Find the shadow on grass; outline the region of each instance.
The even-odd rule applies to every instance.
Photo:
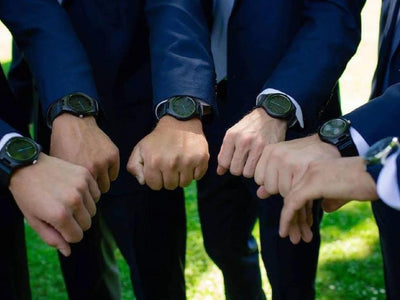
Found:
[[[385,293],[383,275],[383,269],[379,241],[377,241],[372,245],[370,245],[370,254],[364,257],[348,259],[342,259],[338,258],[319,265],[316,285],[317,295],[317,299],[324,300],[333,300],[350,299],[355,300],[360,299],[386,299]]]

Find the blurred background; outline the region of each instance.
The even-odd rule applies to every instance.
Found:
[[[322,241],[316,285],[317,299],[335,300],[346,299],[385,299],[385,294],[378,232],[368,203],[353,203],[334,213],[325,214],[322,224]],[[356,54],[350,62],[340,80],[343,113],[349,112],[368,100],[373,73],[377,59],[377,44],[379,17],[381,1],[373,0],[368,0],[362,14],[363,28],[362,41]],[[196,187],[194,183],[185,190],[187,209],[188,234],[186,271],[187,295],[189,300],[211,300],[224,299],[223,292],[223,282],[221,274],[209,259],[204,251],[197,212],[196,195]],[[27,225],[26,232],[33,299],[67,299],[55,250],[45,245]],[[6,70],[11,59],[11,36],[5,27],[0,23],[0,61]],[[131,288],[128,269],[120,253],[116,249],[123,290],[123,299],[134,299]],[[264,271],[263,272],[264,287],[269,300],[271,294],[270,287]],[[254,230],[254,234],[258,239],[258,224]]]

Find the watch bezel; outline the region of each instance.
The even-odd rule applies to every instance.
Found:
[[[279,93],[273,93],[271,94],[264,94],[259,96],[259,98],[257,102],[256,108],[260,107],[263,108],[268,115],[274,118],[286,120],[288,123],[288,127],[292,127],[295,123],[297,121],[296,116],[296,108],[291,100],[287,95]],[[280,99],[284,99],[288,105],[288,106],[287,110],[282,113],[283,112],[278,112],[273,110],[269,104],[273,100],[277,98]]]
[[[196,117],[201,119],[203,115],[202,105],[201,105],[200,101],[193,97],[187,96],[175,96],[170,98],[165,102],[160,104],[157,110],[156,116],[159,119],[166,115],[169,115],[177,119],[182,121],[191,119]],[[175,105],[177,101],[184,101],[182,100],[188,101],[193,104],[193,109],[189,112],[187,114],[183,114],[178,111],[174,109],[174,104]]]
[[[72,93],[65,96],[59,99],[52,104],[49,108],[47,114],[47,124],[50,129],[52,128],[52,124],[55,118],[64,113],[68,113],[78,117],[92,116],[97,117],[99,110],[98,102],[96,100],[85,94],[80,92],[75,92],[77,93]],[[91,109],[84,110],[80,110],[70,104],[71,99],[79,96],[87,99],[91,104]]]

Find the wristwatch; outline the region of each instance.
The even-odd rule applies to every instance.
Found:
[[[0,182],[1,186],[8,186],[11,175],[14,170],[18,168],[36,163],[40,152],[42,148],[36,142],[29,138],[25,137],[12,137],[0,150]]]
[[[379,174],[383,167],[387,158],[388,157],[399,149],[400,145],[399,141],[397,137],[387,137],[378,141],[371,146],[367,151],[363,157],[365,161],[366,165],[366,170],[376,182],[378,178]]]
[[[157,109],[156,114],[157,118],[159,119],[165,115],[169,115],[174,117],[179,120],[188,120],[194,118],[199,118],[201,119],[205,112],[203,112],[203,107],[198,99],[188,96],[178,96],[167,99],[168,100],[160,104]]]
[[[259,96],[256,106],[256,108],[260,107],[264,109],[268,115],[274,118],[286,120],[289,128],[293,126],[297,122],[296,113],[296,108],[288,96],[278,93],[272,94],[264,94]]]
[[[350,121],[341,117],[339,118],[332,119],[326,122],[320,127],[318,132],[320,139],[324,142],[329,143],[337,147],[341,155],[346,157],[358,155],[358,151],[351,137],[350,132]]]
[[[364,156],[363,156],[365,160],[367,165],[372,164],[379,164],[384,165],[387,158],[389,156],[393,153],[399,149],[400,145],[399,141],[397,137],[387,137],[378,141],[371,146],[367,151]]]
[[[76,116],[80,117],[91,116],[98,116],[98,104],[96,100],[83,93],[73,93],[63,97],[52,104],[49,108],[47,114],[47,124],[50,129],[53,122],[56,117],[63,113],[69,113]]]

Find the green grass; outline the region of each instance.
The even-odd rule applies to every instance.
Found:
[[[385,299],[382,266],[377,229],[370,211],[369,203],[353,203],[344,207],[341,211],[325,215],[322,224],[322,242],[316,286],[317,292],[317,299],[329,300],[352,299]],[[194,184],[185,190],[186,194],[188,232],[186,273],[187,295],[189,300],[218,299],[223,299],[223,288],[222,277],[220,273],[207,256],[204,250],[197,211],[196,196],[196,188]],[[31,284],[34,299],[67,299],[55,251],[45,245],[27,225],[28,254],[31,276]],[[128,269],[121,255],[117,252],[118,263],[120,268],[123,291],[123,299],[132,299],[132,294]],[[271,292],[264,272],[263,271],[264,288],[269,299]],[[254,232],[258,239],[258,225]]]
[[[353,203],[346,206],[339,211],[331,214],[326,214],[321,225],[322,242],[316,283],[317,299],[326,300],[385,299],[385,295],[378,233],[368,203]],[[223,283],[221,273],[210,260],[204,250],[197,211],[196,194],[196,188],[193,183],[189,188],[185,189],[188,233],[187,248],[186,274],[187,294],[189,300],[212,300],[223,299]],[[26,225],[26,234],[33,299],[54,300],[67,299],[65,288],[61,274],[56,252],[55,250],[45,245],[30,227]],[[116,254],[121,276],[124,300],[133,299],[128,267],[118,250]],[[271,291],[264,270],[263,272],[264,290],[270,300]],[[257,223],[254,232],[255,236],[259,239]],[[3,68],[7,71],[10,63],[4,63]]]

